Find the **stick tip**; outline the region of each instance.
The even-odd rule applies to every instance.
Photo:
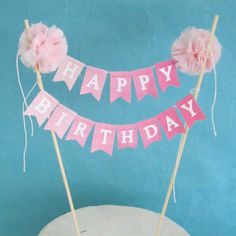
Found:
[[[29,23],[28,19],[25,19],[24,22],[25,28],[28,29],[29,27]]]
[[[219,17],[219,15],[214,15],[214,21],[218,21]]]

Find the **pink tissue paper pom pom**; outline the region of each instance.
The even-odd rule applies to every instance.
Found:
[[[42,73],[46,73],[51,72],[56,70],[59,64],[62,59],[67,53],[68,45],[65,37],[63,31],[54,26],[48,27],[42,23],[38,23],[31,26],[27,32],[25,29],[20,38],[19,43],[19,54],[21,58],[22,63],[28,67],[34,67],[38,64],[39,71]]]
[[[207,58],[206,54],[207,44],[210,36],[210,32],[206,30],[202,29],[192,28],[188,28],[182,32],[179,38],[175,40],[172,46],[172,56],[176,63],[177,68],[181,71],[190,75],[199,75],[200,73],[203,61],[206,60],[206,72],[211,72],[214,62],[215,64],[219,61],[221,54],[221,46],[219,42],[215,36],[214,36],[211,47],[211,51]]]

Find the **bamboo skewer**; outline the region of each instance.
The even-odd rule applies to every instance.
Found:
[[[180,163],[182,156],[182,155],[187,138],[189,130],[189,129],[185,124],[185,132],[182,134],[178,151],[175,166],[172,175],[169,185],[168,189],[164,203],[159,221],[156,229],[155,236],[160,236],[161,230],[161,226],[167,209],[171,194],[172,190]],[[203,63],[200,75],[199,75],[196,86],[194,96],[195,100],[197,100],[200,90],[206,67],[206,59]],[[219,17],[215,15],[211,30],[211,32],[209,40],[206,51],[206,58],[209,55],[212,42],[213,38],[214,37]]]
[[[51,134],[53,142],[54,147],[59,165],[63,181],[70,208],[74,224],[75,228],[76,235],[79,236],[80,236],[80,230],[76,215],[74,206],[70,190],[66,175],[66,174],[63,163],[59,147],[56,135],[54,131],[51,131]],[[42,77],[38,68],[38,66],[35,66],[34,70],[36,74],[36,77],[38,85],[40,89],[40,90],[44,90],[43,81],[42,82]],[[26,30],[28,30],[30,26],[28,20],[25,20],[24,23]]]

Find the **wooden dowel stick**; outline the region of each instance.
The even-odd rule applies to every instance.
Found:
[[[53,140],[54,147],[59,165],[63,181],[67,196],[71,212],[75,228],[76,235],[79,236],[80,236],[80,232],[79,225],[77,219],[73,202],[69,186],[67,179],[66,174],[63,163],[60,151],[59,146],[56,135],[54,131],[51,131],[52,140]],[[37,66],[36,65],[34,69],[35,71],[38,85],[41,91],[42,90],[44,89],[42,78],[39,70]],[[25,20],[24,22],[26,30],[30,29],[29,28],[29,24],[28,20]]]
[[[167,209],[171,194],[173,186],[177,173],[180,163],[182,156],[182,155],[187,138],[189,130],[189,129],[185,124],[185,133],[182,135],[177,156],[175,165],[170,182],[164,203],[159,221],[157,227],[156,231],[155,236],[160,236],[161,228],[162,223]],[[200,74],[198,78],[194,95],[195,100],[197,100],[200,90],[206,67],[206,59],[203,63]],[[207,46],[206,57],[208,57],[213,39],[216,29],[219,16],[215,15],[211,30],[209,41]]]

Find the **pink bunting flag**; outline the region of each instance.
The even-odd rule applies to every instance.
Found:
[[[90,93],[99,101],[101,97],[107,74],[107,71],[100,69],[92,67],[87,67],[85,75],[83,81],[81,89],[80,94],[86,94]]]
[[[136,148],[138,143],[138,139],[137,126],[133,124],[129,124],[131,125],[125,125],[117,126],[117,131],[118,145],[118,149],[129,148]]]
[[[147,68],[136,70],[131,72],[132,74],[133,79],[135,87],[137,99],[140,100],[148,94],[154,97],[157,97],[158,95],[156,84],[152,68],[150,67],[148,68]]]
[[[161,132],[159,126],[157,117],[156,117],[137,123],[137,126],[139,130],[139,132],[141,136],[145,149],[146,148],[154,142],[160,141],[162,137]]]
[[[157,118],[159,121],[168,139],[170,140],[178,133],[184,133],[184,127],[176,112],[174,108],[169,108],[169,109],[162,113],[157,116]]]
[[[76,113],[64,106],[60,104],[59,104],[51,116],[44,128],[46,130],[48,130],[55,131],[59,138],[62,139],[65,133],[68,129],[76,115]]]
[[[194,123],[198,120],[205,120],[206,118],[204,114],[199,106],[192,95],[190,93],[189,95],[180,101],[176,104],[181,113],[185,120],[189,128],[191,128]]]
[[[66,56],[62,61],[60,64],[58,69],[53,79],[53,81],[57,82],[58,81],[64,81],[66,84],[69,90],[71,90],[76,81],[82,70],[85,65],[81,62],[69,56]]]
[[[112,156],[114,140],[115,138],[116,127],[112,125],[108,124],[100,123],[96,123],[94,132],[93,137],[91,152],[94,152],[98,150],[102,150]]]
[[[24,115],[33,116],[35,116],[39,125],[40,127],[46,119],[50,117],[50,115],[54,109],[59,103],[56,99],[46,92],[42,90],[41,90],[28,107],[27,109],[24,113]]]
[[[130,103],[131,101],[131,82],[132,84],[131,74],[128,72],[111,72],[110,75],[110,103],[114,102],[117,99],[121,97],[122,98],[126,101]]]
[[[77,115],[74,120],[73,122],[66,138],[66,140],[75,140],[83,147],[84,147],[88,137],[93,127],[94,123],[94,122],[81,116]]]
[[[159,63],[155,65],[157,76],[160,87],[163,92],[165,92],[168,87],[171,86],[179,87],[180,85],[178,78],[177,72],[174,60],[170,60],[168,61]]]

